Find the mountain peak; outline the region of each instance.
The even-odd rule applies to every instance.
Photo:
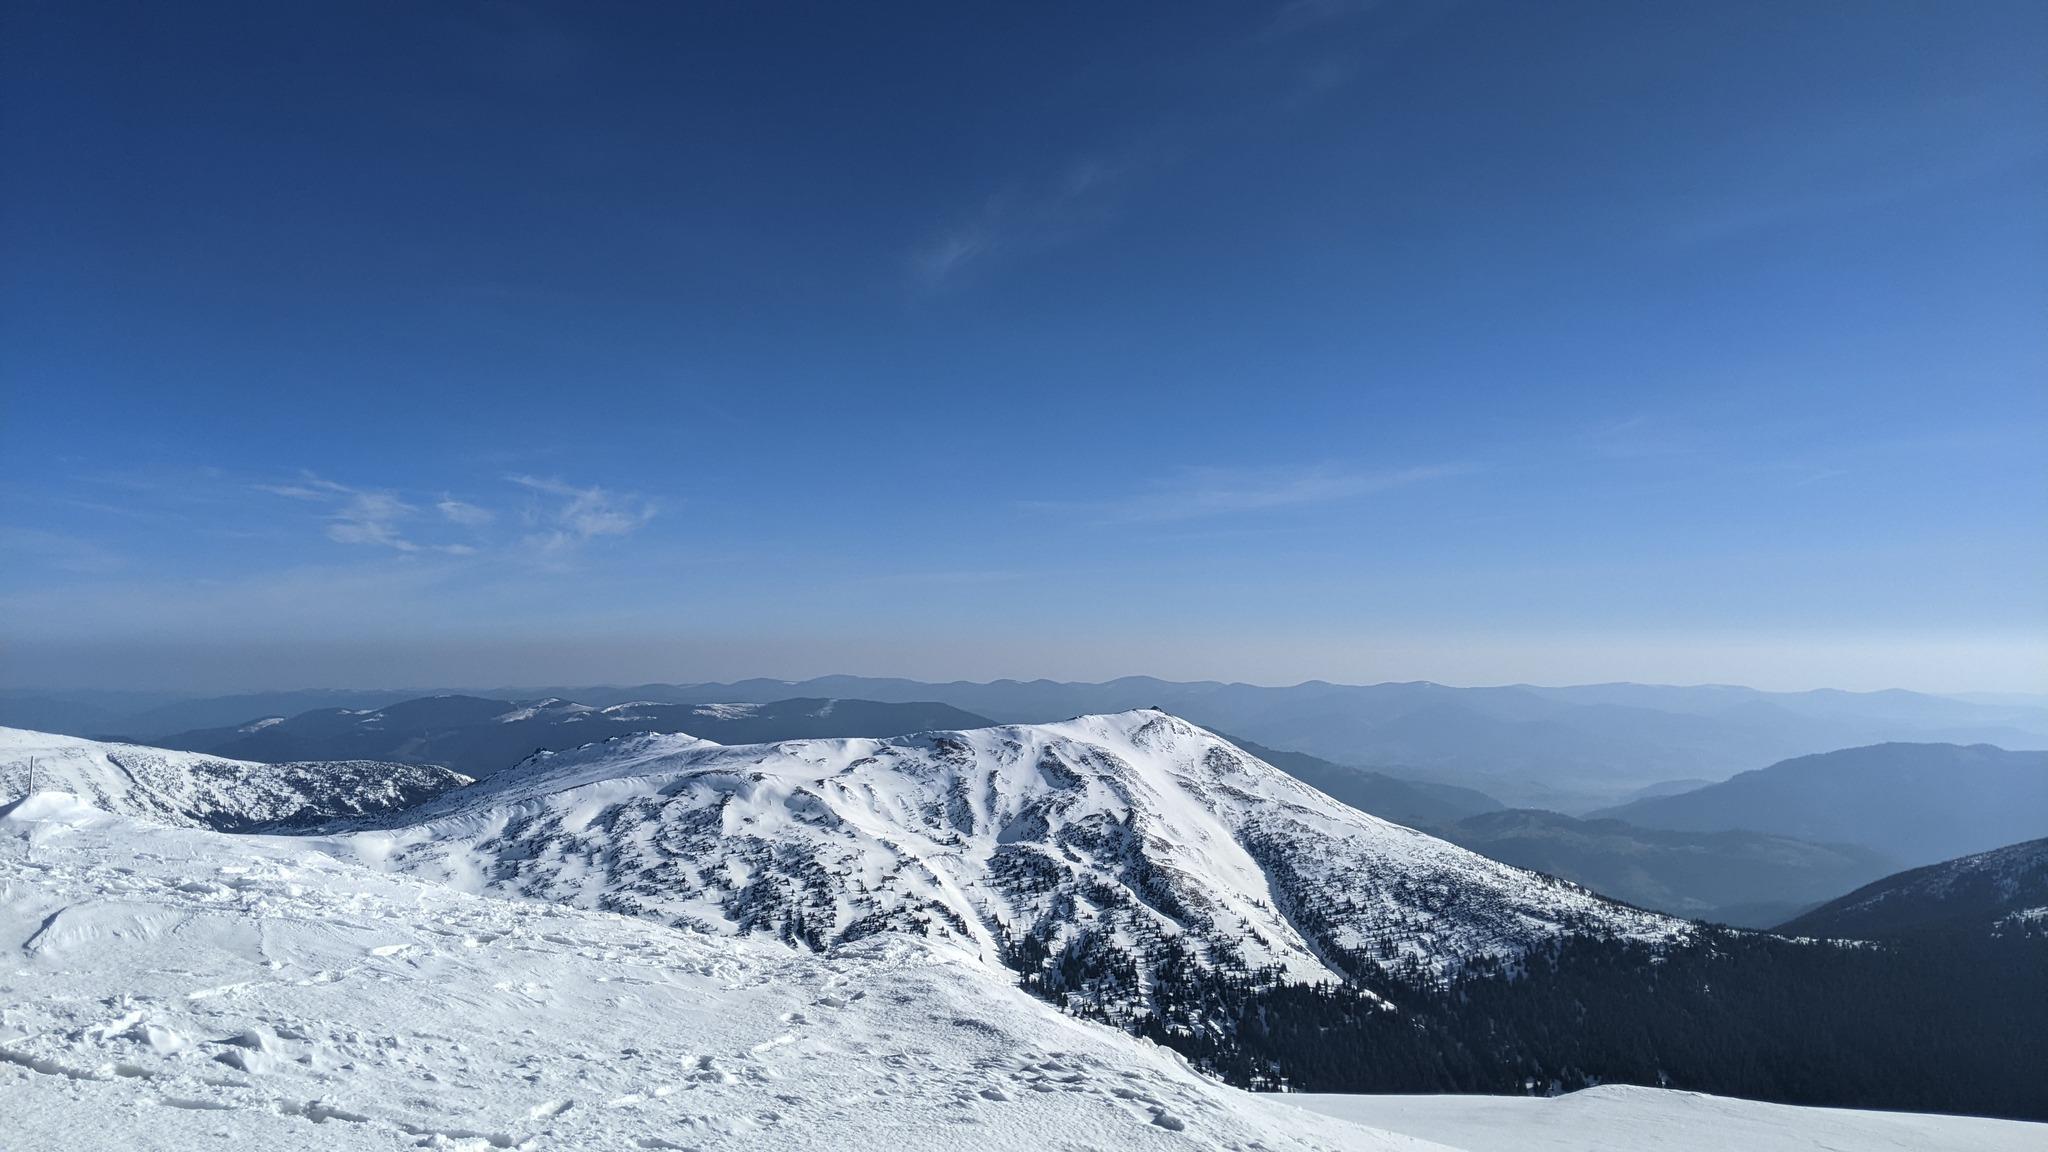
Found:
[[[1435,980],[1481,958],[1507,959],[1558,935],[1593,933],[1659,940],[1686,933],[1683,922],[1614,904],[1564,882],[1498,864],[1434,838],[1348,808],[1192,724],[1154,708],[1043,723],[873,739],[823,739],[728,747],[681,734],[631,736],[530,758],[518,768],[432,803],[401,827],[361,834],[366,857],[457,883],[731,933],[765,932],[825,950],[891,930],[910,931],[1055,984],[1061,995],[1109,1015],[1140,1009],[1155,971],[1184,965],[1254,981]]]

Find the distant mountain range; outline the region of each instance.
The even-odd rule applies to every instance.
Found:
[[[1474,789],[1427,781],[1408,780],[1368,769],[1348,767],[1304,753],[1276,749],[1218,732],[1227,741],[1349,806],[1393,822],[1416,828],[1429,828],[1504,808],[1499,801]]]
[[[1433,833],[1492,858],[1556,875],[1645,908],[1748,927],[1767,927],[1899,868],[2048,832],[2038,764],[2048,755],[1921,745],[1856,749],[1786,761],[1721,784],[1671,779],[1627,789],[1630,802],[1587,821],[1552,811],[1507,806],[1480,789],[1430,778],[1426,767],[1384,771],[1272,746],[1217,727],[1219,735],[1353,808]],[[765,701],[617,700],[639,694],[746,696],[791,686],[778,680],[727,685],[587,689],[589,699],[438,695],[363,707],[331,707],[176,733],[157,743],[237,760],[281,762],[359,760],[441,764],[473,777],[489,777],[539,750],[561,751],[632,732],[679,732],[729,745],[986,728],[992,720],[953,704],[809,696]],[[1466,721],[1447,701],[1500,711],[1628,718],[1639,723],[1652,703],[1689,722],[1709,712],[1753,714],[1767,695],[1743,689],[1670,689],[1630,685],[1464,690],[1427,685],[1387,685],[1361,690],[1317,684],[1282,690],[1124,680],[1106,685],[1051,684],[921,685],[1008,708],[1061,708],[1092,694],[1153,692],[1244,710],[1248,700],[1328,702],[1361,695],[1390,716],[1398,698],[1423,705],[1393,722],[1411,729],[1432,717],[1453,729]],[[1954,720],[1987,706],[1903,693],[1807,693],[1788,696],[1812,715],[1840,718],[1882,707],[1902,723]],[[1988,759],[2021,767],[1958,788],[1957,764]],[[914,682],[828,678],[808,685],[907,691]],[[301,702],[335,693],[288,694],[237,701]],[[1544,791],[1541,781],[1521,780],[1515,792]]]
[[[794,739],[897,735],[922,730],[986,727],[989,720],[943,704],[804,698],[762,703],[675,704],[628,702],[600,706],[556,698],[522,701],[444,694],[403,701],[376,708],[330,708],[284,717],[263,717],[228,727],[188,731],[160,739],[168,747],[261,761],[372,759],[441,764],[475,778],[488,777],[540,750],[559,751],[625,734],[685,732],[721,743],[750,744]]]
[[[1547,811],[1518,809],[1483,813],[1427,828],[1435,834],[1494,859],[1564,877],[1605,894],[1639,906],[1734,926],[1766,928],[1896,867],[1894,859],[1862,846],[1820,844],[1785,836],[1743,831],[1687,832],[1641,828],[1615,819],[1578,819]]]
[[[1433,834],[1502,862],[1553,874],[1638,906],[1693,918],[1746,927],[1767,927],[1899,866],[1891,856],[1855,845],[1822,845],[1788,837],[1743,831],[1679,832],[1641,828],[1613,819],[1583,820],[1544,810],[1507,809],[1496,800],[1475,790],[1433,782],[1407,780],[1364,769],[1350,768],[1303,753],[1278,750],[1235,738],[1237,746],[1353,807]]]
[[[1862,939],[1879,939],[1924,932],[1983,934],[1989,932],[2048,934],[2048,838],[2038,839],[1919,868],[1883,878],[1781,925],[1777,930],[1791,935]]]
[[[1642,827],[1694,832],[1742,830],[1819,842],[1862,845],[1909,865],[1932,863],[2048,834],[2048,753],[1972,745],[1890,743],[1789,759],[1695,791],[1638,800],[1600,813]]]
[[[1419,682],[1359,686],[1312,682],[1286,687],[1128,678],[1101,683],[1015,681],[930,683],[898,679],[832,676],[803,681],[753,680],[724,683],[498,689],[467,693],[494,699],[562,698],[601,707],[642,701],[669,704],[766,703],[793,698],[861,699],[887,703],[939,702],[1000,723],[1031,723],[1152,706],[1258,743],[1409,779],[1427,779],[1475,788],[1512,806],[1580,813],[1632,799],[1640,790],[1677,780],[1713,780],[1796,756],[1889,741],[1987,743],[2014,749],[2048,749],[2048,707],[2031,697],[1950,698],[1903,691],[1774,693],[1727,686],[1677,687],[1627,684],[1461,688]],[[318,692],[173,700],[150,695],[0,691],[0,721],[79,733],[154,738],[321,708],[378,709],[425,693],[418,691]]]

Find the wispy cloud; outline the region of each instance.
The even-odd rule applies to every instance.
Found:
[[[325,481],[312,480],[307,483],[257,484],[253,486],[256,490],[285,498],[316,501],[331,499],[337,490],[346,491],[338,486],[330,485]]]
[[[404,552],[418,551],[419,546],[400,533],[398,522],[413,515],[417,509],[387,491],[355,491],[348,494],[344,503],[333,515],[327,529],[328,538],[340,543],[378,545]]]
[[[433,551],[459,556],[475,554],[479,549],[472,543],[424,543],[415,539],[408,526],[418,527],[423,516],[421,508],[393,490],[355,487],[308,473],[291,482],[254,484],[254,489],[283,498],[324,505],[325,535],[336,543],[386,548],[402,553]],[[496,517],[492,510],[445,495],[433,505],[444,521],[474,529],[490,524]]]
[[[480,527],[495,521],[495,513],[488,509],[445,495],[434,506],[450,522],[470,527]]]
[[[618,493],[600,486],[580,486],[557,478],[518,474],[503,476],[503,480],[544,499],[523,510],[521,521],[529,531],[516,541],[488,531],[501,518],[498,510],[443,492],[439,497],[411,497],[394,490],[355,487],[307,472],[295,480],[251,485],[256,491],[319,506],[326,536],[337,543],[379,547],[402,553],[436,552],[451,556],[473,556],[514,544],[551,553],[567,551],[598,537],[629,535],[655,515],[654,503],[635,495]],[[444,539],[434,541],[437,525]],[[458,533],[453,541],[444,538],[451,531]]]
[[[998,254],[1029,251],[1056,244],[1108,211],[1116,190],[1144,165],[1147,149],[1131,148],[1117,155],[1083,156],[1049,179],[1012,182],[985,199],[977,208],[930,235],[910,252],[909,267],[916,286],[929,292],[952,286],[970,266]]]
[[[621,536],[631,533],[652,519],[656,511],[653,503],[633,495],[616,493],[599,486],[580,487],[557,479],[514,474],[505,480],[541,495],[558,498],[556,505],[529,514],[529,520],[541,529],[527,537],[527,543],[550,553],[575,548],[599,536]]]
[[[1158,119],[1071,152],[1063,166],[1056,158],[1022,168],[990,186],[993,190],[921,237],[904,256],[910,280],[921,292],[934,293],[967,284],[969,273],[1001,258],[1073,242],[1112,218],[1134,185],[1271,116],[1296,114],[1350,85],[1367,67],[1358,50],[1358,29],[1343,27],[1380,6],[1378,0],[1290,0],[1238,35],[1162,62],[1148,73],[1156,83],[1187,85],[1194,104],[1209,111]],[[1214,99],[1219,86],[1235,93],[1235,99]]]
[[[308,474],[296,482],[255,485],[258,490],[283,498],[328,504],[326,535],[336,543],[380,546],[403,552],[417,552],[422,547],[407,537],[400,527],[401,522],[414,516],[419,510],[389,490],[357,488]]]
[[[1701,430],[1687,422],[1659,415],[1637,413],[1607,420],[1588,428],[1580,435],[1586,448],[1596,455],[1619,460],[1631,460],[1686,456],[1700,454],[1705,446]]]
[[[1196,468],[1156,482],[1146,490],[1123,498],[1093,502],[1027,502],[1028,509],[1084,515],[1109,524],[1166,523],[1267,512],[1351,500],[1420,483],[1470,473],[1474,467],[1464,464],[1442,464],[1372,472],[1323,467],[1304,469],[1240,469]]]
[[[1857,104],[1802,116],[1759,118],[1734,131],[1698,142],[1692,152],[1700,170],[1687,195],[1669,198],[1659,229],[1660,242],[1683,247],[1705,246],[1791,228],[1810,220],[1835,220],[1904,203],[1935,198],[1960,187],[2007,179],[2016,171],[2037,165],[2048,152],[2034,119],[2009,114],[2003,90],[1963,89],[1940,98],[1900,92],[1885,106]],[[1957,123],[1969,123],[1976,131],[1955,132]]]
[[[942,287],[970,262],[989,251],[993,245],[996,232],[992,220],[975,220],[958,226],[933,237],[924,245],[912,253],[910,260],[913,277],[922,288],[933,289]]]

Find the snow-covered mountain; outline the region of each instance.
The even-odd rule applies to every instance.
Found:
[[[712,937],[608,913],[476,896],[330,858],[301,838],[226,835],[112,817],[54,791],[0,814],[0,946],[10,956],[0,993],[0,1147],[47,1152],[174,1152],[202,1148],[365,1150],[875,1149],[1220,1148],[1282,1152],[1425,1152],[1438,1146],[1307,1113],[1206,1080],[1168,1051],[1062,1015],[956,951],[894,935],[825,958],[769,940]]]
[[[1882,938],[1909,932],[1932,931],[1983,932],[1997,930],[2048,932],[2048,838],[2033,840],[1895,874],[1872,883],[1785,923],[1779,930],[1790,934],[1844,938]]]
[[[0,981],[0,1080],[10,1137],[39,1148],[183,1148],[235,1139],[278,1148],[1049,1147],[1391,1148],[1401,1138],[1299,1115],[1208,1080],[1332,1090],[1500,1091],[1624,1080],[1823,1103],[2042,1116],[2029,1076],[2048,1032],[2029,1003],[2044,939],[1984,936],[1967,982],[1902,945],[1836,948],[1704,928],[1628,908],[1350,810],[1189,724],[1149,711],[911,738],[724,747],[685,737],[634,736],[551,756],[418,805],[296,835],[232,834],[108,814],[43,778],[43,791],[0,808],[0,944],[18,959]],[[139,777],[120,748],[66,767],[104,802],[187,824],[256,822],[275,813],[205,778],[175,786],[192,764],[160,754]],[[1911,1049],[1928,1065],[1901,1079],[1895,1054]]]
[[[0,947],[12,958],[0,987],[0,1144],[49,1152],[177,1152],[197,1148],[462,1152],[699,1149],[888,1149],[892,1152],[1090,1148],[1291,1152],[1501,1152],[1539,1148],[1619,1152],[1653,1142],[1674,1152],[1817,1152],[1818,1148],[1912,1148],[1922,1152],[2013,1152],[2040,1147],[2047,1125],[1970,1118],[1788,1107],[1654,1089],[1600,1089],[1551,1101],[1493,1097],[1305,1097],[1245,1094],[1199,1074],[1168,1050],[1059,1013],[959,949],[901,934],[880,935],[823,955],[770,940],[677,931],[636,917],[466,893],[329,856],[304,837],[234,836],[107,815],[66,794],[46,792],[0,813]]]
[[[544,755],[346,842],[360,858],[467,888],[619,912],[716,932],[765,932],[818,947],[841,947],[887,931],[911,931],[1017,967],[1068,1004],[1115,1018],[1149,1006],[1160,983],[1190,971],[1261,981],[1433,982],[1481,958],[1508,960],[1565,934],[1675,942],[1690,931],[1685,922],[1612,903],[1572,884],[1497,863],[1443,841],[1348,808],[1197,727],[1155,710],[1057,722],[874,740],[818,740],[730,748],[682,735],[640,735]]]
[[[436,766],[360,761],[262,764],[128,744],[102,742],[11,728],[0,728],[0,802],[15,800],[27,793],[32,762],[37,789],[73,793],[106,811],[176,825],[234,831],[262,827],[303,827],[331,820],[380,814],[409,807],[470,782],[466,776]]]

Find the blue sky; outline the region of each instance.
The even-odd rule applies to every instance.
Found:
[[[0,682],[113,686],[467,685],[817,674],[1496,681],[1713,680],[1786,687],[2048,690],[2048,9],[2036,4],[1297,3],[1106,5],[20,5],[11,13],[0,75],[0,335]]]

